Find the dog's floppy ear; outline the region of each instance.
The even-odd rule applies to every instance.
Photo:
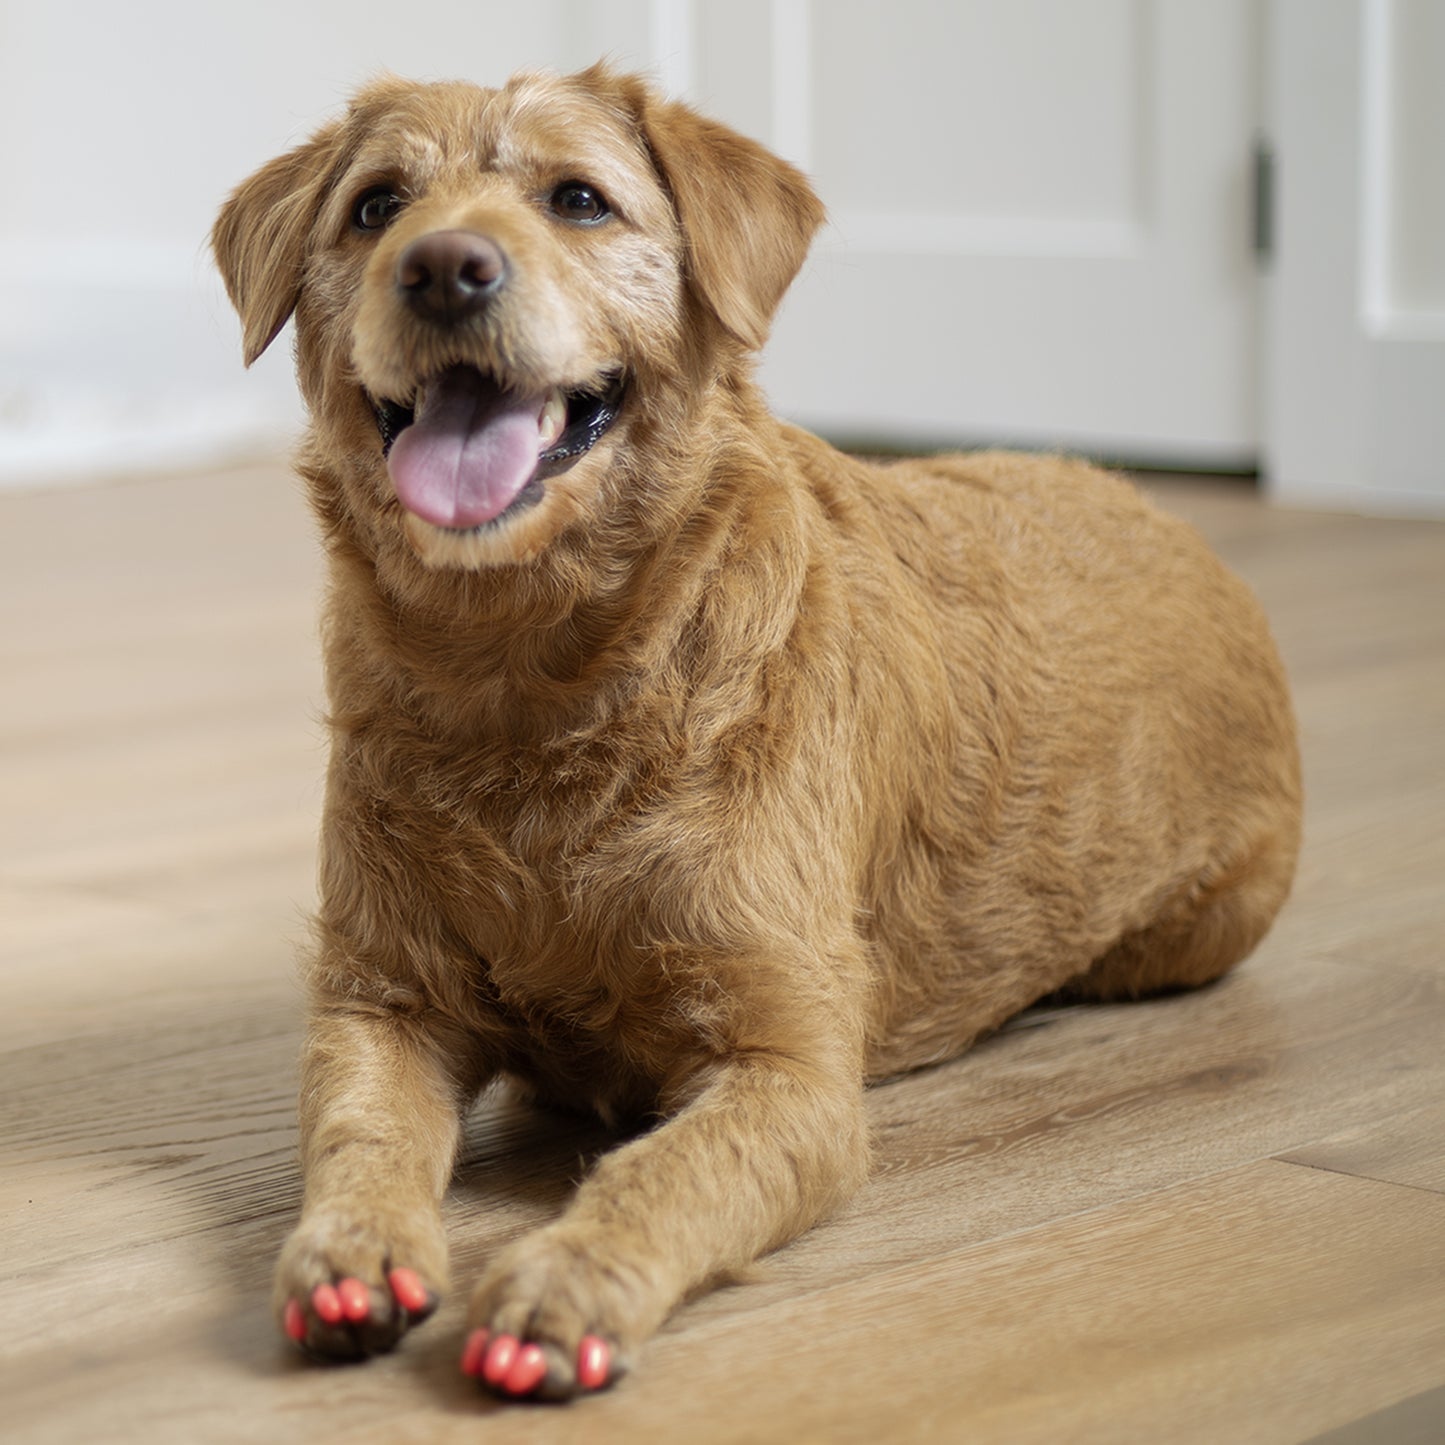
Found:
[[[309,234],[335,168],[342,129],[340,121],[323,129],[310,141],[268,163],[238,187],[221,210],[211,235],[212,247],[226,290],[242,321],[245,365],[250,366],[267,348],[285,324],[299,298]]]
[[[661,99],[637,81],[632,94],[643,136],[672,199],[685,237],[687,282],[728,332],[752,349],[762,346],[775,311],[802,264],[812,238],[824,219],[824,209],[802,172],[757,143],[681,104]]]

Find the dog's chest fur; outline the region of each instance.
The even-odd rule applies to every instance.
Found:
[[[698,781],[699,758],[658,742],[676,730],[676,703],[635,696],[628,705],[594,706],[588,726],[554,727],[526,739],[497,721],[523,708],[479,668],[474,715],[444,726],[435,714],[400,704],[416,671],[331,680],[352,706],[335,729],[327,827],[328,849],[363,865],[371,894],[393,904],[399,888],[409,900],[404,916],[375,917],[365,931],[393,946],[376,960],[379,970],[455,1017],[517,1074],[559,1099],[587,1098],[606,1119],[645,1113],[677,1058],[711,1053],[724,1043],[737,1004],[703,966],[709,951],[696,948],[698,901],[674,846],[680,821],[716,807]],[[326,887],[338,928],[354,931],[367,900]],[[669,941],[694,939],[686,950]]]

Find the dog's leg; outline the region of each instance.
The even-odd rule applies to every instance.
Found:
[[[866,1125],[858,1070],[751,1052],[710,1067],[682,1094],[681,1107],[656,1129],[604,1158],[560,1220],[512,1245],[497,1259],[473,1294],[463,1369],[507,1394],[561,1398],[615,1379],[626,1370],[629,1354],[691,1289],[732,1272],[802,1231],[852,1193],[866,1173]]]
[[[446,1285],[447,1261],[438,1203],[451,1173],[459,1140],[461,1113],[475,1090],[459,1069],[460,1041],[447,1041],[415,1019],[380,1007],[337,1003],[317,1006],[310,1020],[302,1063],[300,1118],[304,1197],[301,1221],[281,1252],[272,1300],[282,1330],[312,1354],[351,1359],[391,1348],[406,1330],[433,1312]]]

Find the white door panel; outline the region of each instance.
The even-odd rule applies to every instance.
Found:
[[[1266,477],[1280,499],[1378,511],[1445,512],[1445,8],[1435,0],[1276,0],[1269,37],[1271,126],[1280,167],[1277,257],[1268,289]]]
[[[1256,9],[1245,0],[1091,0],[960,0],[946,6],[924,0],[749,1],[743,4],[657,7],[686,13],[693,57],[682,67],[700,104],[768,142],[811,172],[832,220],[784,308],[763,373],[778,410],[838,436],[900,443],[1002,440],[1196,464],[1250,465],[1257,449],[1254,268],[1249,242],[1250,161],[1258,109]]]

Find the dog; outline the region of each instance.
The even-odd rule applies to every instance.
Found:
[[[850,1198],[869,1169],[864,1085],[951,1057],[1044,996],[1114,1000],[1207,984],[1251,953],[1289,893],[1300,839],[1301,777],[1288,687],[1260,607],[1190,528],[1159,513],[1125,481],[1075,461],[991,452],[870,465],[772,417],[753,379],[754,357],[824,215],[806,179],[765,148],[602,65],[570,77],[525,73],[498,89],[380,79],[311,140],[259,169],[224,204],[211,239],[252,362],[294,316],[297,371],[311,421],[298,458],[329,556],[324,638],[330,744],[300,1101],[304,1205],[275,1277],[277,1324],[312,1355],[354,1358],[387,1349],[434,1309],[448,1281],[440,1208],[469,1106],[496,1079],[631,1132],[597,1163],[558,1219],[499,1252],[471,1296],[461,1367],[506,1397],[563,1398],[612,1384],[678,1302],[793,1238]]]

